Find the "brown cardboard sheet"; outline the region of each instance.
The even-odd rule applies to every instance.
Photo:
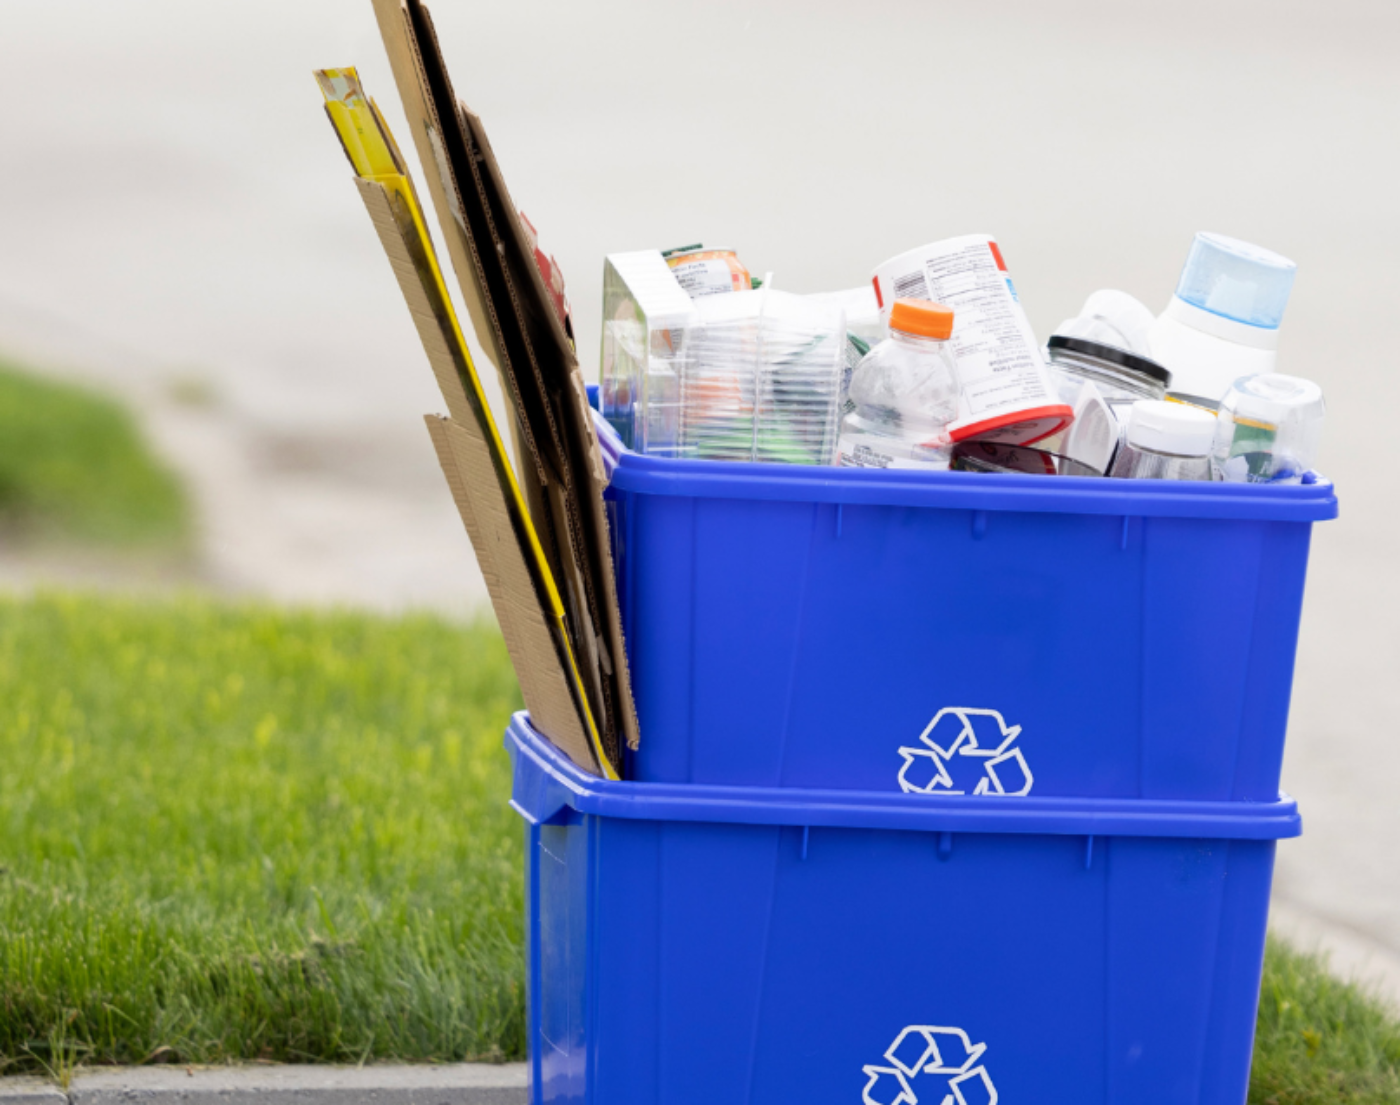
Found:
[[[426,422],[454,500],[471,540],[534,726],[581,766],[595,761],[553,639],[528,574],[525,560],[512,538],[510,521],[505,515],[505,500],[494,490],[490,452],[480,433],[440,416],[426,416]]]
[[[638,737],[613,573],[603,498],[604,476],[581,373],[571,342],[549,296],[526,234],[479,120],[456,102],[426,7],[417,0],[374,0],[376,13],[454,267],[477,335],[501,372],[513,410],[520,460],[519,471],[534,522],[565,600],[570,637],[606,754],[614,766],[620,766],[622,742],[636,748]]]
[[[563,626],[549,616],[552,605],[547,569],[533,554],[529,524],[512,486],[508,460],[500,447],[448,303],[434,292],[440,285],[424,242],[399,196],[378,181],[356,177],[356,183],[392,267],[454,422],[430,416],[428,425],[452,494],[473,544],[522,689],[522,695],[537,727],[582,767],[600,770],[588,733],[588,714],[575,678],[576,668]]]

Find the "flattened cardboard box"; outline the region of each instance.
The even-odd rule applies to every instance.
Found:
[[[375,105],[364,96],[354,69],[317,71],[328,113],[356,174],[356,183],[397,279],[447,405],[460,422],[431,417],[427,424],[455,501],[472,540],[529,709],[539,728],[580,765],[611,775],[587,702],[564,620],[564,610],[453,310],[404,160]]]
[[[620,768],[622,742],[635,749],[638,737],[602,495],[605,478],[578,360],[535,261],[533,245],[511,201],[480,120],[456,102],[426,7],[417,0],[374,0],[375,10],[452,261],[475,329],[503,377],[505,393],[513,403],[521,482],[549,565],[565,596],[570,635],[606,757],[614,768]]]

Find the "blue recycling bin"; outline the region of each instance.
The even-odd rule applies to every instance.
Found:
[[[626,776],[639,781],[945,794],[1274,801],[1277,796],[1312,523],[1337,515],[1335,488],[1322,478],[1298,487],[843,469],[666,459],[630,453],[599,416],[624,627],[642,738]]]
[[[1296,807],[1287,797],[1259,803],[1028,796],[1018,801],[844,790],[609,782],[582,773],[535,732],[521,713],[506,732],[514,769],[512,805],[526,821],[528,1037],[532,1105],[841,1105],[995,1105],[997,1101],[1099,1105],[1244,1105],[1247,1089],[1275,841],[1301,832]]]

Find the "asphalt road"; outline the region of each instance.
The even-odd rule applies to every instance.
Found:
[[[1343,518],[1317,528],[1284,779],[1305,810],[1307,835],[1278,850],[1278,915],[1336,947],[1341,961],[1400,977],[1400,812],[1397,738],[1400,521],[1385,459],[1400,394],[1394,351],[1400,294],[1400,65],[1400,6],[1378,2],[1005,3],[1001,5],[573,2],[479,5],[438,0],[433,8],[459,91],[485,119],[513,190],[567,274],[586,363],[597,358],[601,260],[605,252],[699,241],[730,244],[785,289],[817,292],[860,284],[880,260],[925,241],[976,230],[997,234],[1037,331],[1045,334],[1097,287],[1119,287],[1164,306],[1194,231],[1212,228],[1292,255],[1300,271],[1283,327],[1281,367],[1322,383],[1330,408],[1321,468],[1339,484]],[[55,371],[87,376],[130,397],[202,497],[206,580],[228,590],[300,601],[471,611],[484,595],[418,418],[442,404],[321,108],[311,68],[354,63],[407,138],[367,0],[160,0],[6,0],[0,59],[0,149],[0,346]],[[43,576],[47,566],[27,564],[11,578]]]

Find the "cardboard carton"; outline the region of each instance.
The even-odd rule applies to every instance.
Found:
[[[356,184],[387,253],[452,418],[429,417],[428,427],[453,496],[471,538],[528,706],[538,727],[582,767],[615,778],[620,766],[620,748],[608,751],[592,699],[604,699],[597,647],[591,637],[581,637],[557,583],[559,577],[533,522],[532,513],[512,470],[446,289],[404,161],[375,106],[364,98],[353,70],[325,70],[317,74],[327,98],[327,110],[356,173]],[[577,573],[577,564],[564,560],[561,567]],[[574,591],[583,591],[582,581],[573,579]]]

